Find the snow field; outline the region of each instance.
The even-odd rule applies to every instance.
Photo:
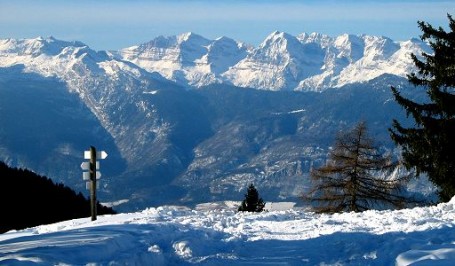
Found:
[[[96,221],[92,222],[87,218],[40,226],[20,231],[13,231],[0,235],[0,265],[202,265],[385,265],[454,265],[455,261],[455,199],[450,202],[429,207],[422,207],[393,211],[367,211],[362,213],[316,214],[302,210],[286,210],[257,213],[238,213],[230,209],[210,209],[221,205],[211,204],[199,206],[199,210],[176,206],[166,206],[155,208],[149,208],[141,212],[102,216]]]

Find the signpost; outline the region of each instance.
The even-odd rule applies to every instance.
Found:
[[[90,146],[90,150],[84,152],[84,159],[88,159],[88,162],[82,162],[81,167],[82,170],[89,171],[87,172],[83,172],[83,180],[87,180],[90,181],[86,183],[86,187],[90,189],[91,216],[91,220],[94,221],[96,220],[97,210],[96,202],[96,198],[97,180],[101,178],[101,173],[98,171],[100,167],[97,158],[101,159],[105,159],[108,155],[105,151],[97,152],[94,146]]]

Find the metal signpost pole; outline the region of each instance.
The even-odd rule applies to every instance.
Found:
[[[90,190],[91,220],[94,221],[97,219],[97,213],[96,194],[96,151],[95,147],[91,146],[90,147]]]
[[[81,166],[80,166],[82,170],[88,172],[83,172],[83,180],[88,181],[86,184],[86,188],[90,190],[90,199],[91,217],[92,221],[96,221],[97,211],[97,207],[96,190],[98,185],[97,183],[97,179],[101,178],[101,172],[98,171],[100,167],[97,159],[101,160],[105,159],[108,155],[105,151],[97,152],[94,146],[90,146],[90,150],[84,152],[84,159],[90,160],[87,162],[82,162]]]

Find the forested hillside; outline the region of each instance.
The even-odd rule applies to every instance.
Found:
[[[2,217],[0,221],[0,233],[15,229],[19,229],[66,220],[90,216],[90,201],[84,197],[81,193],[77,193],[68,187],[61,184],[56,184],[51,180],[46,177],[40,176],[28,170],[15,168],[11,168],[2,162],[0,162],[0,177],[1,181],[0,192],[0,208]],[[114,209],[103,206],[98,203],[98,214],[115,214]]]

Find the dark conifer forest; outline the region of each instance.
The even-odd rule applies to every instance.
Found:
[[[1,214],[0,225],[0,234],[13,229],[17,230],[39,225],[46,224],[83,217],[90,217],[90,201],[81,194],[83,193],[77,193],[68,187],[62,184],[56,184],[47,177],[40,176],[28,170],[24,169],[10,168],[4,163],[0,161],[0,210]],[[97,209],[98,214],[115,214],[114,209],[98,204]]]

